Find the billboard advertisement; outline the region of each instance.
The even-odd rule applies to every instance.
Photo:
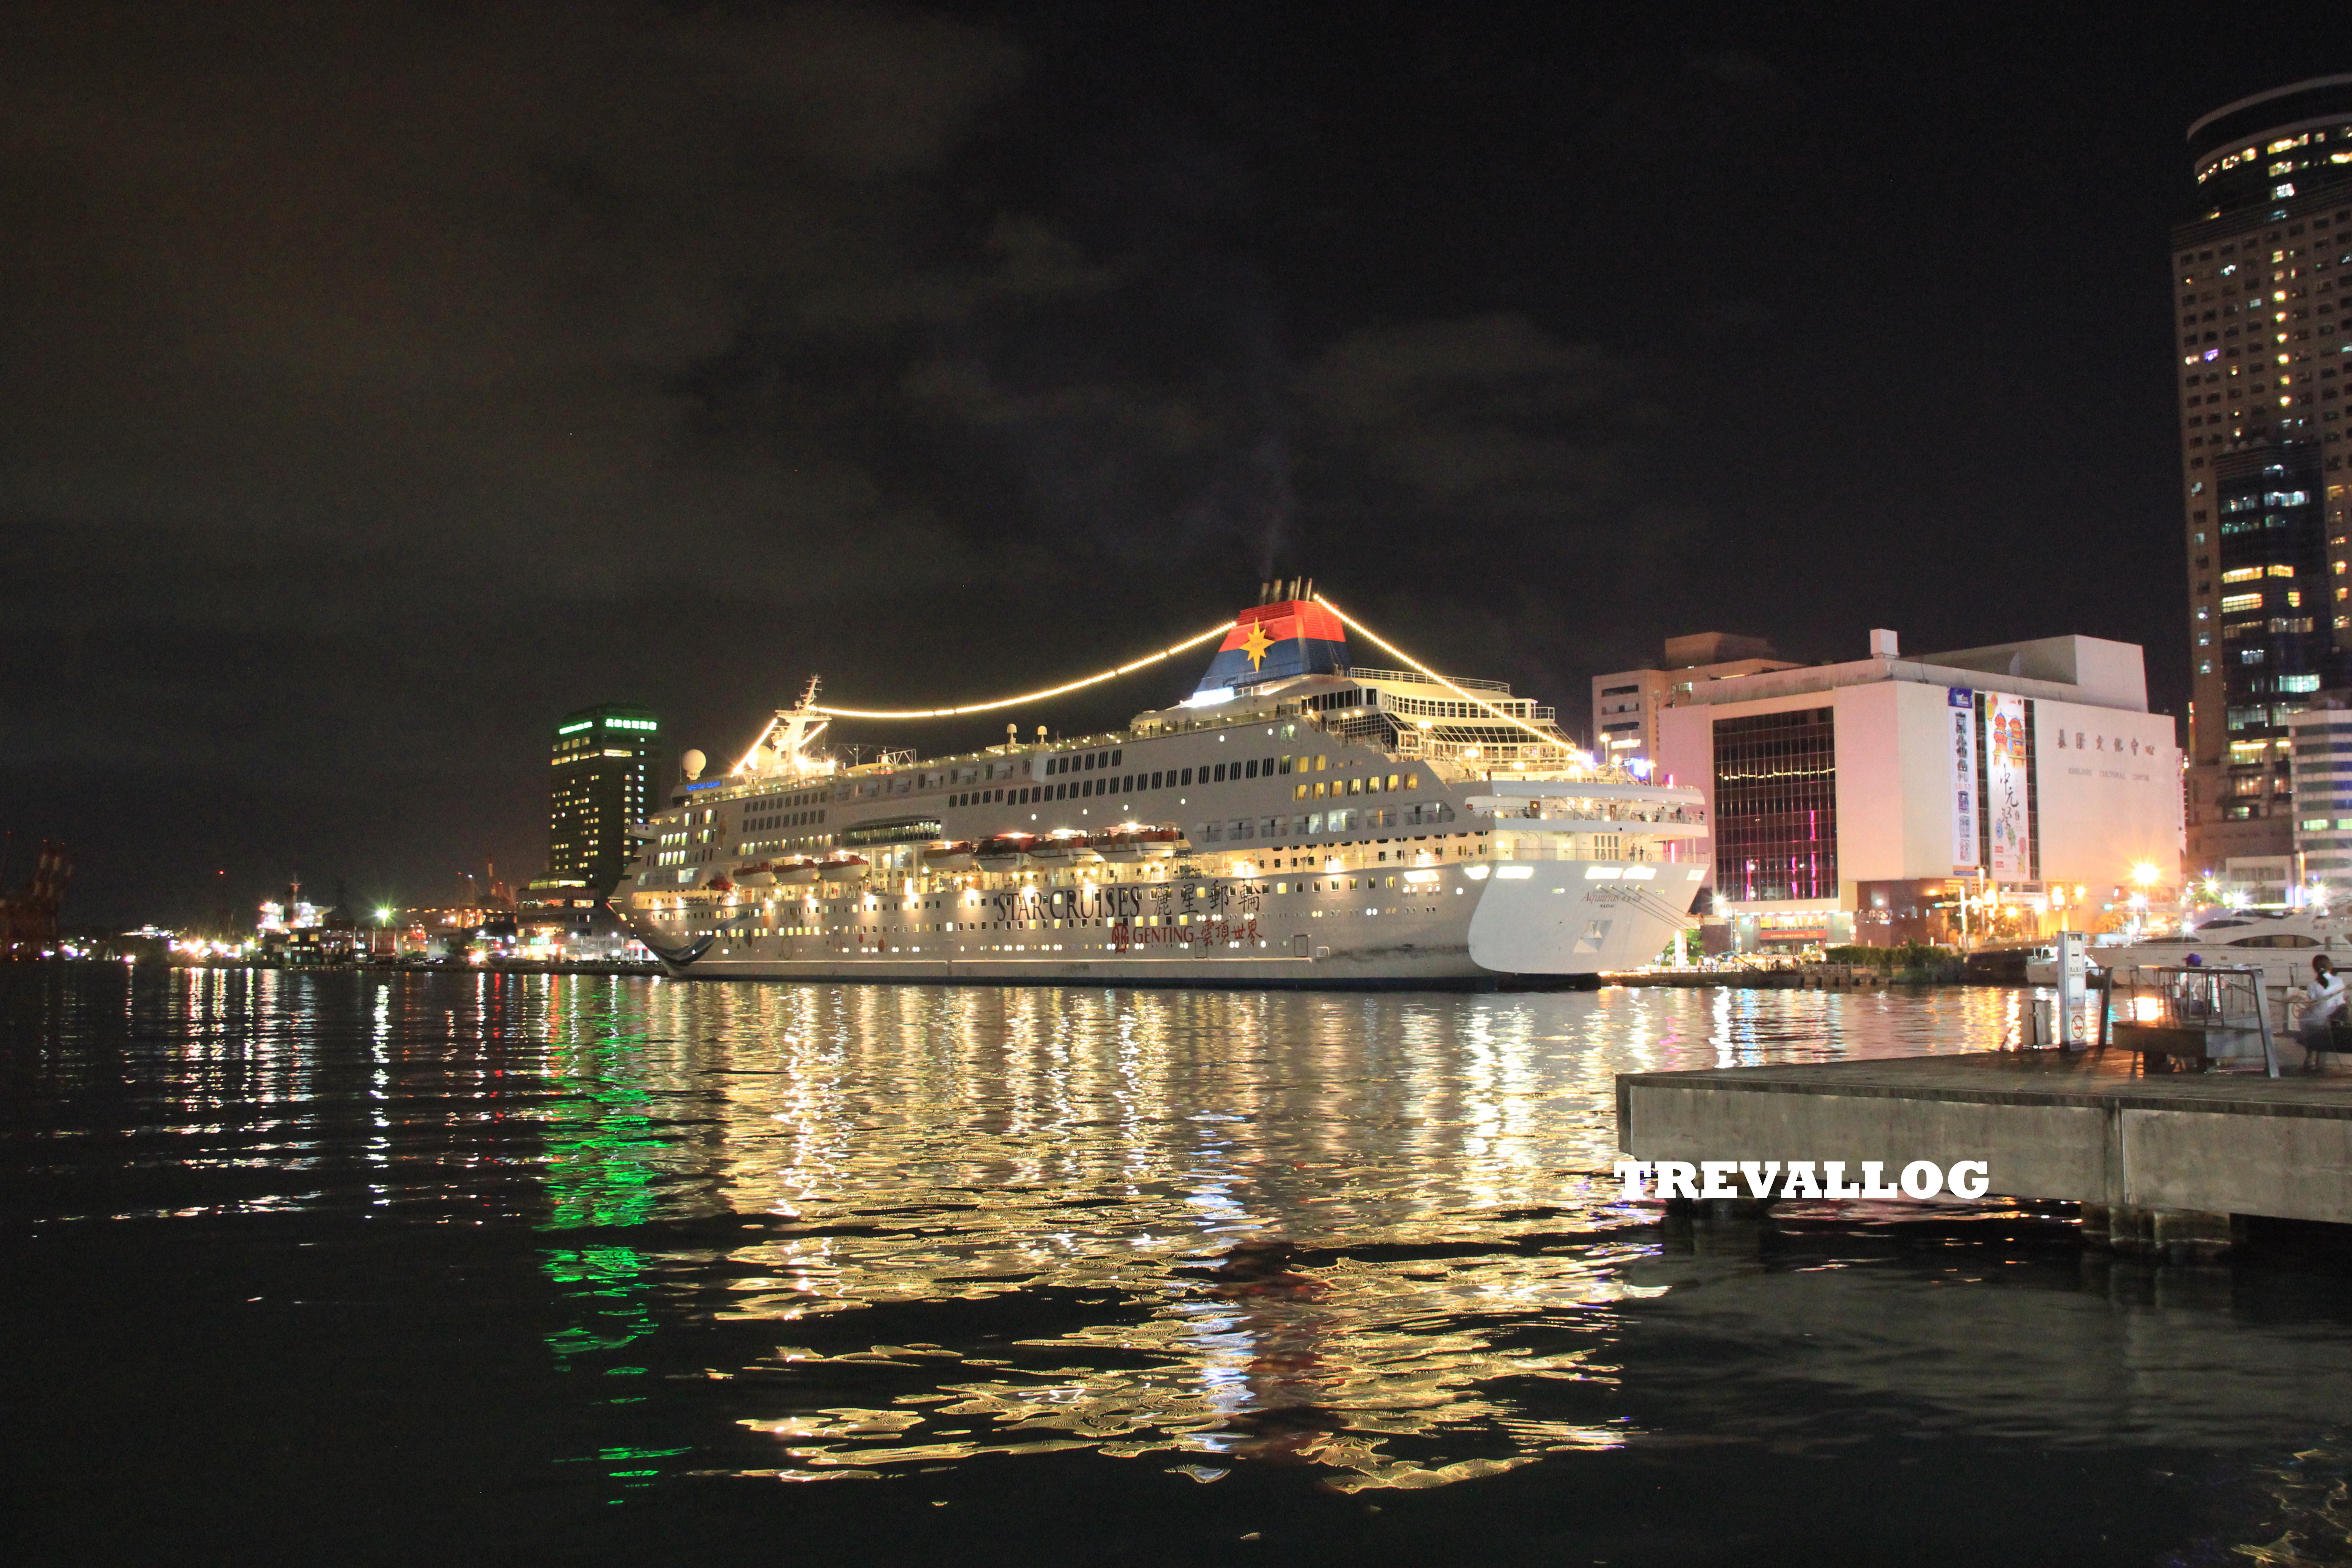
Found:
[[[2030,761],[2026,726],[2026,699],[2010,694],[1987,694],[1984,733],[1984,792],[1988,828],[1989,872],[1997,880],[2023,881],[2033,877],[2030,850],[2029,791]]]
[[[1973,871],[1979,864],[1974,703],[1974,692],[1962,689],[1948,691],[1948,717],[1952,750],[1951,797],[1952,803],[1952,866],[1955,872]]]

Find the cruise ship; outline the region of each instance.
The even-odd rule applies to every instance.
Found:
[[[969,983],[1472,988],[1597,984],[1600,973],[1652,963],[1682,930],[1706,872],[1702,794],[1600,765],[1558,728],[1553,710],[1512,694],[1507,684],[1402,668],[1354,666],[1343,614],[1305,584],[1273,584],[1235,617],[1191,698],[1105,734],[1025,738],[1011,724],[1003,744],[919,761],[911,752],[851,765],[821,743],[838,710],[818,704],[816,681],[768,724],[737,765],[708,780],[690,752],[688,777],[646,824],[612,904],[677,977]]]

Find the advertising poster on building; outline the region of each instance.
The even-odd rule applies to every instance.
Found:
[[[2025,699],[2014,695],[1989,694],[1986,701],[1985,746],[1985,799],[1988,830],[1990,873],[1996,880],[2028,880],[2032,875],[2029,853],[2028,759]]]
[[[1948,714],[1952,745],[1952,866],[1955,872],[1972,870],[1979,865],[1976,780],[1977,774],[1973,691],[1965,689],[1948,691]]]

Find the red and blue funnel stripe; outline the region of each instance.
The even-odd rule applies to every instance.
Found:
[[[1350,660],[1342,625],[1328,608],[1310,600],[1290,600],[1242,610],[1196,689],[1195,699],[1233,688],[1311,673],[1345,673]]]

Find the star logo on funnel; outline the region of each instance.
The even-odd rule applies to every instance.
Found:
[[[1255,621],[1250,624],[1248,634],[1240,648],[1249,658],[1253,670],[1261,667],[1266,651],[1274,645],[1274,640],[1266,636],[1263,623]]]

